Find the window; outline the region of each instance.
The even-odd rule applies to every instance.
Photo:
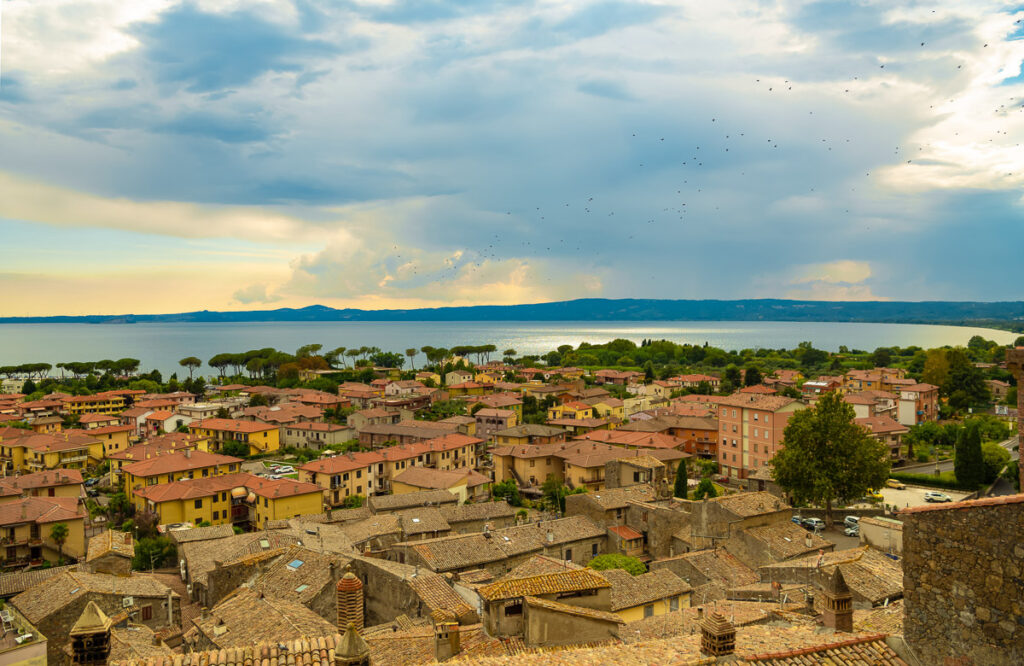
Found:
[[[591,555],[592,557],[596,557],[598,554],[598,547],[597,543],[593,543],[595,544],[592,544]]]
[[[532,458],[529,462],[529,467],[533,468],[535,465],[535,460],[532,460]]]
[[[755,422],[759,420],[759,416],[756,412],[755,414],[754,412],[753,419]]]
[[[194,508],[198,509],[202,508],[202,504],[203,500],[202,499],[198,499],[194,501]]]
[[[362,474],[362,470],[357,470],[356,477],[357,478],[361,478]]]
[[[572,550],[570,549],[566,549],[564,559],[567,560],[572,560]]]
[[[268,498],[264,498],[264,507],[269,507]],[[735,459],[735,456],[734,457]]]
[[[644,607],[644,618],[652,617],[654,613],[654,608],[653,604],[649,604]]]
[[[677,611],[679,608],[679,597],[672,597],[669,601],[669,611]]]
[[[214,511],[213,514],[213,520],[218,520],[219,518],[219,511]]]
[[[221,500],[222,502],[227,500],[227,497],[226,492],[222,492],[221,495]]]
[[[506,617],[522,615],[523,611],[522,600],[515,600],[511,602],[506,602],[504,609],[504,614]]]
[[[153,613],[153,609],[152,605],[148,605],[141,607],[141,621],[147,621],[152,620]]]

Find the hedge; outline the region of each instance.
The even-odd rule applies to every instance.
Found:
[[[953,490],[972,491],[977,489],[958,483],[956,480],[947,480],[934,475],[891,472],[889,478],[912,484]]]

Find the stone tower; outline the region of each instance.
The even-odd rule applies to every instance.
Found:
[[[337,608],[337,626],[340,632],[345,632],[351,623],[358,632],[364,628],[363,591],[363,584],[351,571],[347,571],[339,580],[336,586]]]
[[[852,595],[846,583],[840,568],[837,566],[834,572],[827,580],[823,590],[825,603],[823,618],[824,625],[838,631],[847,632],[853,632],[853,618]]]
[[[368,645],[358,632],[353,624],[349,623],[342,635],[339,642],[335,648],[334,666],[370,666],[370,650]]]
[[[108,616],[99,608],[95,602],[90,601],[69,633],[72,657],[72,663],[78,666],[101,666],[107,663],[111,647],[110,642],[110,633],[112,622]]]
[[[716,611],[706,616],[700,625],[701,631],[701,653],[709,656],[718,657],[730,655],[735,651],[735,627],[721,614]]]

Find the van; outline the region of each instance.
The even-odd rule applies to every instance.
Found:
[[[846,516],[844,519],[844,527],[859,527],[859,523],[860,517],[856,516]]]

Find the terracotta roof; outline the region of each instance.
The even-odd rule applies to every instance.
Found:
[[[76,565],[58,567],[40,568],[27,571],[22,571],[0,574],[0,598],[7,598],[15,595],[47,579],[73,569]]]
[[[168,531],[167,536],[179,544],[229,537],[235,534],[232,525],[213,525],[205,527],[194,527],[187,529]]]
[[[413,466],[394,476],[393,482],[400,483],[426,489],[446,489],[465,484],[467,487],[471,488],[490,483],[490,479],[470,468],[461,468],[453,470],[443,470],[417,466]]]
[[[238,487],[243,487],[259,496],[274,499],[312,493],[321,493],[322,489],[315,484],[300,482],[290,479],[270,479],[259,477],[246,473],[235,473],[147,486],[134,491],[136,495],[154,502],[205,497],[220,492],[229,491]]]
[[[21,446],[41,453],[65,451],[83,449],[95,444],[99,444],[100,440],[90,435],[76,433],[72,434],[49,434],[45,433],[35,434],[30,431],[22,431],[27,434],[19,439],[5,439],[5,446]]]
[[[586,498],[596,503],[605,510],[624,508],[632,501],[649,502],[657,499],[657,494],[654,488],[648,484],[636,485],[618,488],[607,488],[603,490],[586,494]]]
[[[436,532],[449,532],[451,527],[437,507],[418,507],[397,511],[390,515],[396,518],[400,521],[402,531],[405,536]]]
[[[790,506],[777,497],[767,492],[747,492],[717,497],[709,500],[740,517],[748,517],[790,509]]]
[[[172,452],[131,463],[122,466],[122,471],[137,477],[147,477],[228,464],[241,463],[242,459],[234,457],[197,450],[187,449],[183,451]]]
[[[762,542],[768,547],[769,552],[774,559],[781,560],[824,549],[831,550],[833,546],[830,542],[817,535],[811,533],[791,522],[787,521],[775,525],[747,528],[743,531]],[[805,544],[809,538],[810,546]]]
[[[504,581],[522,578],[528,578],[544,574],[559,573],[568,570],[575,570],[584,568],[572,562],[561,560],[537,553],[498,579]],[[468,572],[459,574],[461,579]]]
[[[376,513],[420,506],[446,504],[454,504],[459,500],[455,495],[443,489],[437,490],[426,490],[418,492],[392,495],[373,496],[367,499],[367,503],[371,510]]]
[[[24,490],[53,487],[65,485],[80,485],[83,480],[81,471],[72,469],[57,469],[16,476],[0,477],[0,495],[4,489],[10,489],[19,492]]]
[[[622,525],[624,526],[613,526],[608,528],[609,531],[614,533],[623,539],[630,540],[641,539],[643,535],[630,527]]]
[[[668,569],[662,569],[635,576],[621,569],[609,569],[601,572],[601,575],[611,583],[611,611],[617,611],[689,593],[692,588],[688,583]]]
[[[874,634],[867,636],[859,636],[793,650],[755,655],[746,657],[746,662],[751,663],[784,666],[792,666],[800,664],[828,664],[838,666],[868,664],[885,664],[895,666],[906,666],[906,663],[885,643],[885,634]]]
[[[442,516],[452,525],[463,522],[482,520],[489,520],[497,518],[512,518],[517,510],[505,501],[494,501],[492,502],[479,502],[468,504],[447,504],[439,507]]]
[[[254,433],[272,430],[277,430],[278,426],[274,424],[268,424],[256,421],[247,421],[231,419],[215,418],[209,418],[196,421],[190,424],[188,428],[200,428],[210,430],[243,433]]]
[[[715,398],[716,404],[734,407],[739,407],[769,411],[773,412],[798,402],[796,399],[775,395],[742,394],[738,395],[734,395]]]
[[[408,581],[409,585],[431,611],[446,611],[459,618],[469,615],[476,616],[473,608],[458,595],[444,577],[429,571],[422,571]]]
[[[1006,505],[1009,504],[1019,504],[1024,503],[1024,494],[1016,494],[1007,496],[991,497],[950,503],[925,505],[899,510],[896,515],[904,515],[933,512],[934,511],[947,511],[966,510],[974,508]]]
[[[39,497],[32,496],[6,502],[0,505],[0,526],[11,526],[30,522],[38,524],[43,524],[81,519],[87,516],[83,505],[79,504],[79,498],[51,497]]]
[[[147,576],[136,574],[128,576],[114,576],[103,574],[94,574],[74,569],[70,569],[36,584],[15,597],[10,601],[31,623],[36,624],[87,593],[107,594],[119,597],[127,596],[166,599],[168,595],[179,596],[165,585]]]
[[[300,466],[300,470],[316,473],[329,474],[337,474],[358,469],[363,469],[384,460],[383,456],[377,452],[350,452],[348,453],[315,460]]]
[[[235,592],[216,605],[206,618],[193,619],[194,628],[219,648],[236,647],[250,645],[264,638],[272,637],[279,641],[296,639],[309,636],[331,636],[338,630],[334,625],[301,604],[286,598],[265,595],[258,591],[239,587]]]
[[[864,426],[873,434],[907,433],[910,429],[906,426],[901,424],[886,414],[885,415],[862,418],[855,419],[855,423]]]
[[[681,559],[687,562],[702,575],[711,581],[729,588],[738,587],[755,583],[760,579],[757,573],[723,548],[716,548],[682,554],[668,560]]]
[[[478,592],[483,599],[490,601],[536,595],[542,595],[613,587],[612,583],[599,573],[590,569],[582,568],[511,579],[504,579],[479,589]]]
[[[899,389],[900,393],[909,391],[916,392],[922,392],[937,391],[939,387],[926,383],[920,383],[904,386],[900,386]]]

